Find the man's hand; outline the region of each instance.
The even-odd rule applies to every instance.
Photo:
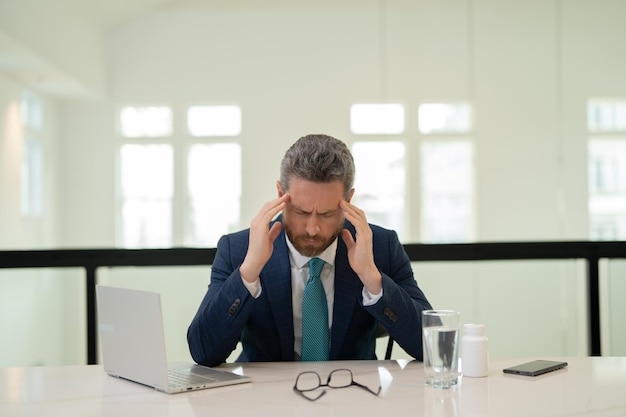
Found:
[[[289,194],[285,193],[281,197],[264,204],[260,211],[253,219],[250,225],[249,247],[245,258],[240,267],[240,275],[247,281],[251,283],[258,279],[260,272],[271,256],[273,251],[273,242],[280,233],[283,225],[279,222],[274,223],[270,229],[269,225],[270,221],[280,212],[284,209],[286,203],[289,199]]]
[[[351,267],[357,274],[368,291],[374,295],[379,294],[382,289],[382,277],[374,262],[372,236],[372,232],[364,212],[355,206],[344,200],[339,203],[344,212],[345,218],[353,224],[356,230],[356,241],[352,236],[350,232],[346,229],[342,230],[341,234],[348,250],[348,259]]]

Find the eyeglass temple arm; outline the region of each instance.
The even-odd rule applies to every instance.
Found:
[[[378,387],[377,391],[375,391],[364,385],[357,382],[353,380],[351,385],[355,385],[366,390],[375,395],[378,396],[381,390],[381,386]]]

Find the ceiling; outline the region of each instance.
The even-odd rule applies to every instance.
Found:
[[[27,45],[22,39],[4,31],[0,25],[0,72],[15,80],[21,84],[38,91],[62,98],[93,96],[94,92],[89,87],[82,84],[69,74],[49,59],[45,58],[43,54]],[[55,0],[55,6],[60,10],[72,10],[88,22],[91,26],[101,30],[104,34],[118,26],[144,13],[149,12],[168,5],[183,4],[186,0],[181,1],[175,0]],[[23,6],[28,10],[29,5],[28,0],[0,0],[0,7],[5,6],[4,10],[10,11]],[[209,0],[196,0],[207,4]]]
[[[58,11],[71,10],[73,14],[77,14],[92,27],[99,29],[104,35],[120,26],[144,14],[164,8],[173,9],[179,8],[250,9],[261,8],[265,10],[273,8],[310,8],[321,9],[349,7],[384,7],[386,0],[265,0],[261,4],[260,0],[54,0],[54,6]],[[0,17],[0,72],[31,88],[57,97],[68,98],[91,96],[95,93],[88,87],[75,80],[75,75],[69,74],[45,57],[42,53],[32,49],[24,42],[13,34],[8,33],[2,29]],[[0,0],[0,11],[11,12],[15,10],[27,10],[27,14],[39,15],[39,0]]]
[[[72,8],[81,10],[87,18],[91,20],[105,31],[115,28],[116,26],[142,14],[159,8],[165,6],[183,2],[175,0],[56,0],[67,3]],[[208,4],[208,1],[203,2]]]

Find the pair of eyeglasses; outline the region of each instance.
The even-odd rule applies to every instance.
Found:
[[[372,390],[366,386],[356,382],[353,377],[352,371],[348,369],[334,369],[328,376],[326,383],[322,384],[320,375],[316,372],[312,371],[306,371],[301,373],[297,376],[293,390],[308,400],[313,401],[317,400],[327,393],[325,389],[315,396],[311,397],[309,393],[316,390],[321,387],[336,388],[346,388],[352,386],[356,386],[365,390],[373,395],[378,396],[382,388],[379,386],[377,391]]]

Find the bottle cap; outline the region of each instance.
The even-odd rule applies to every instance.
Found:
[[[483,324],[475,324],[471,323],[473,324],[466,324],[464,325],[464,329],[465,333],[475,335],[481,335],[485,334],[485,325]]]

